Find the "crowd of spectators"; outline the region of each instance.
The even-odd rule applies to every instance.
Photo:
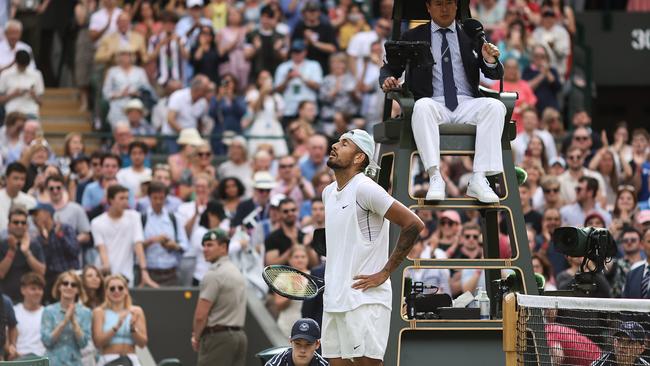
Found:
[[[102,363],[147,341],[143,312],[129,303],[128,286],[197,286],[209,268],[201,249],[201,237],[211,229],[222,228],[230,233],[229,254],[256,294],[267,303],[287,337],[295,320],[318,313],[312,306],[301,315],[301,303],[270,295],[260,275],[264,264],[287,264],[304,271],[322,272],[323,262],[311,247],[313,229],[325,227],[321,194],[334,177],[326,165],[329,145],[350,128],[371,128],[381,120],[384,97],[377,80],[384,55],[383,42],[391,37],[393,1],[227,0],[148,1],[82,0],[59,8],[46,1],[23,2],[8,16],[0,12],[4,34],[0,42],[0,102],[5,112],[0,134],[0,166],[4,174],[4,187],[0,191],[0,284],[8,312],[14,302],[16,316],[5,319],[9,328],[6,358],[32,353],[91,359],[96,355],[109,355]],[[472,0],[472,12],[485,26],[491,41],[499,46],[505,68],[504,89],[520,94],[513,114],[518,134],[512,144],[515,162],[529,173],[527,182],[519,188],[535,270],[547,278],[547,288],[568,288],[580,262],[555,253],[551,233],[562,225],[607,227],[618,241],[619,255],[603,277],[602,296],[623,297],[627,272],[644,264],[650,252],[650,136],[645,128],[631,131],[623,121],[610,131],[593,131],[589,112],[580,109],[568,116],[565,100],[571,73],[571,45],[576,29],[574,12],[583,10],[559,0],[530,1]],[[80,133],[66,135],[63,153],[58,156],[44,137],[38,111],[45,85],[56,85],[58,76],[49,57],[54,36],[73,57],[64,57],[60,64],[72,65],[83,109],[92,111],[94,128],[109,128],[113,137],[100,149],[89,152]],[[431,258],[481,258],[483,242],[478,211],[417,211],[426,225],[410,257]],[[435,269],[411,274],[412,278],[430,283],[453,295],[485,286],[483,271]],[[444,157],[440,168],[450,197],[463,196],[471,172],[471,157]],[[417,196],[426,193],[428,179],[415,160],[412,171],[412,191]],[[502,216],[501,256],[509,256],[508,216]],[[65,27],[32,21],[38,15],[74,21]]]

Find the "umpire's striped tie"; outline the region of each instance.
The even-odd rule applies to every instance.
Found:
[[[642,280],[641,285],[641,294],[643,299],[648,299],[650,294],[650,288],[649,290],[650,280],[650,267],[646,266]]]

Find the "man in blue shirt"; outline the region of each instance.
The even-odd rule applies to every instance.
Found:
[[[176,220],[175,216],[164,207],[168,189],[162,182],[154,181],[150,185],[148,194],[152,205],[142,216],[144,235],[144,244],[148,271],[152,279],[161,286],[178,286],[177,268],[180,262],[183,252],[189,248],[188,241],[182,226]]]
[[[326,137],[319,134],[315,134],[308,139],[308,156],[300,162],[300,168],[302,177],[308,181],[311,181],[315,174],[322,169],[325,169],[327,163],[328,141]]]
[[[303,318],[295,322],[292,329],[290,341],[292,347],[275,356],[267,362],[265,366],[326,366],[330,364],[320,355],[316,351],[320,346],[320,327],[313,319]]]
[[[97,181],[88,184],[84,190],[81,203],[84,209],[88,212],[94,209],[98,206],[106,204],[105,195],[107,186],[111,183],[116,181],[116,176],[121,166],[121,159],[115,154],[110,153],[103,156],[101,163],[101,178]],[[129,191],[129,206],[134,207],[135,202],[133,192]]]

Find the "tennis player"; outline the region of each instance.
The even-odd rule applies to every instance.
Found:
[[[343,134],[333,146],[327,165],[335,172],[335,181],[325,188],[322,195],[325,206],[325,230],[327,250],[327,263],[325,274],[324,307],[322,329],[322,352],[332,366],[351,365],[359,366],[372,365],[382,365],[389,334],[392,296],[389,276],[399,266],[411,249],[424,225],[414,213],[389,195],[385,190],[364,174],[367,167],[378,167],[373,159],[374,139],[365,131],[356,129]],[[401,231],[395,248],[389,259],[389,221],[400,226]]]

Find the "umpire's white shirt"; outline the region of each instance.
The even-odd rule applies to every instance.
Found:
[[[322,195],[325,206],[325,223],[327,250],[327,263],[325,273],[324,312],[346,312],[365,304],[381,304],[391,309],[391,285],[389,280],[380,286],[364,291],[352,289],[353,277],[357,275],[371,275],[381,270],[387,262],[389,253],[389,224],[384,215],[393,203],[395,199],[368,177],[361,173],[353,177],[341,191],[337,191],[337,183],[333,182],[325,188]]]

